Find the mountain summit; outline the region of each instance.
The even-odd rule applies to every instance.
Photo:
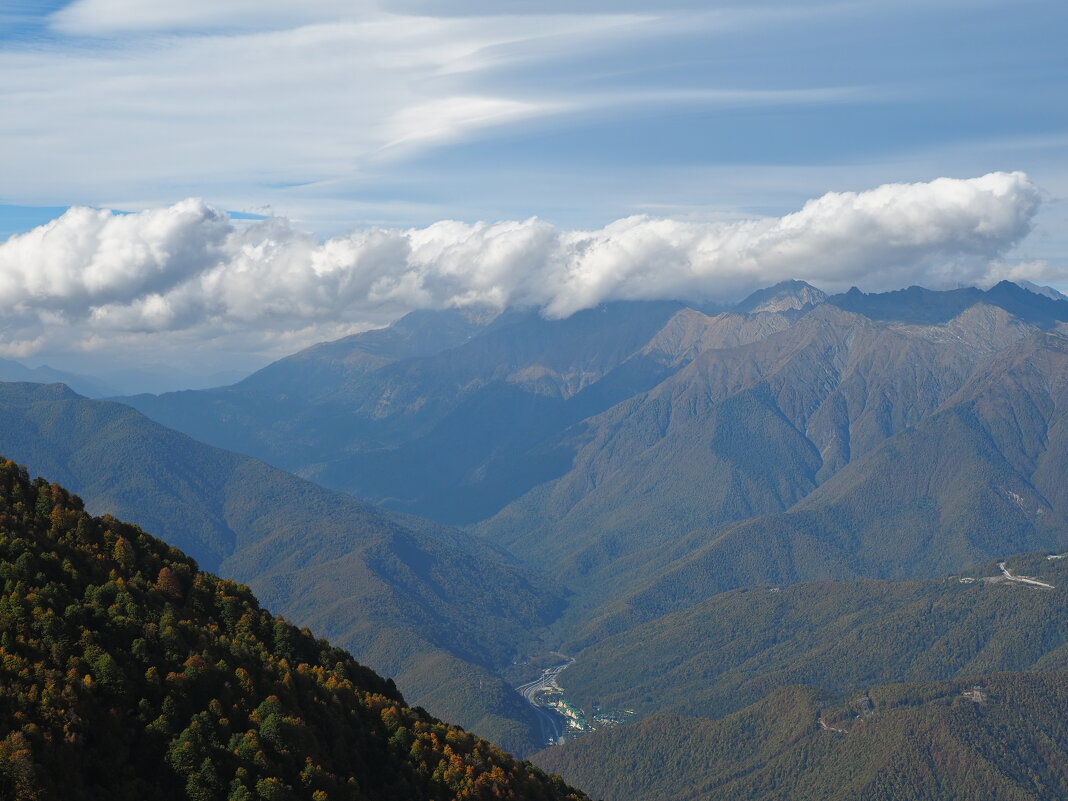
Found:
[[[763,312],[803,312],[824,302],[827,298],[827,294],[804,281],[796,280],[786,280],[767,288],[755,291],[735,306],[732,310],[738,313],[751,314]]]

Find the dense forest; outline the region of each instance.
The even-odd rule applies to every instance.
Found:
[[[343,493],[328,490],[243,455],[214,448],[167,429],[122,404],[82,398],[61,385],[0,383],[0,451],[38,475],[47,476],[83,498],[88,511],[132,521],[196,559],[201,568],[249,585],[263,604],[301,626],[308,626],[378,672],[396,678],[413,704],[488,738],[513,754],[526,755],[541,748],[536,717],[524,700],[495,671],[510,664],[522,644],[537,637],[563,604],[559,588],[484,542],[429,521],[396,516]]]
[[[901,681],[933,681],[996,671],[1068,668],[1068,560],[1049,561],[1041,555],[1008,559],[1010,569],[1022,576],[1041,576],[1054,590],[1005,580],[995,563],[973,571],[971,576],[922,581],[813,582],[780,587],[751,587],[718,594],[703,602],[599,640],[581,650],[569,650],[577,659],[560,678],[571,700],[584,707],[628,708],[642,714],[668,711],[716,718],[753,703],[775,688],[790,684],[808,684],[842,693],[869,685]]]
[[[881,685],[840,698],[807,686],[785,686],[745,709],[718,720],[669,715],[654,716],[631,726],[604,730],[534,756],[535,761],[609,801],[951,801],[1055,801],[1068,797],[1068,671],[1004,673],[943,682]]]
[[[407,706],[394,684],[355,662],[348,654],[262,610],[248,588],[200,571],[194,561],[139,529],[110,517],[90,517],[77,497],[5,460],[0,472],[0,799],[227,799],[234,801],[301,799],[581,799],[585,796],[473,735]]]

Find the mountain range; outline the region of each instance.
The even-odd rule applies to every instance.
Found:
[[[866,782],[842,785],[890,799],[887,770],[848,713],[858,693],[890,700],[878,709],[904,750],[887,752],[915,767],[907,739],[922,728],[939,749],[956,737],[992,738],[1001,730],[1029,761],[1023,768],[963,746],[953,758],[1000,776],[1059,759],[1060,740],[1035,757],[1020,715],[1060,693],[1067,641],[1061,563],[1044,558],[1067,550],[1068,300],[1052,289],[1003,282],[992,287],[828,295],[802,281],[765,288],[727,310],[679,302],[618,302],[551,320],[530,309],[418,311],[390,325],[288,356],[230,387],[90,401],[58,386],[0,385],[0,451],[82,494],[90,511],[128,517],[195,556],[202,566],[250,585],[267,604],[347,648],[361,661],[394,678],[406,697],[525,756],[545,744],[542,715],[515,688],[564,656],[575,659],[556,679],[573,705],[633,710],[641,722],[555,746],[536,758],[592,792],[618,798],[808,797],[852,764]],[[618,782],[618,757],[656,741],[660,759],[686,735],[708,743],[702,776],[643,765],[649,783],[632,792]],[[959,701],[972,679],[1020,702],[990,722],[959,715],[994,706]],[[1045,773],[1039,782],[990,780],[1004,797],[1055,798],[1060,779]],[[751,743],[753,759],[720,773],[720,751],[731,738]],[[966,797],[967,772],[933,767],[960,795],[939,795],[927,785],[915,798]],[[1053,589],[1008,580],[999,565],[1049,583]],[[752,721],[774,718],[774,708],[795,711],[755,733]],[[822,755],[805,770],[795,769],[811,748]]]

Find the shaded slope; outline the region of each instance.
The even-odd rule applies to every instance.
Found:
[[[562,470],[552,458],[528,468],[530,450],[562,428],[656,383],[666,372],[656,361],[622,367],[681,307],[679,303],[614,303],[551,322],[532,311],[509,311],[472,333],[464,329],[464,341],[420,333],[420,340],[439,343],[433,354],[390,349],[387,359],[368,345],[368,338],[388,336],[375,331],[323,345],[276,363],[234,387],[203,392],[131,397],[125,400],[160,422],[208,442],[250,454],[323,483],[403,510],[452,522],[468,522],[495,511],[501,504]],[[416,329],[439,320],[436,312],[411,323]]]
[[[122,399],[157,421],[204,442],[258,457],[278,466],[293,469],[321,455],[325,428],[327,448],[335,446],[337,427],[347,421],[347,408],[330,402],[347,385],[362,376],[401,359],[426,356],[464,343],[487,323],[478,316],[454,311],[426,312],[415,311],[387,326],[311,347],[269,365],[231,387],[166,393],[160,395],[142,394]],[[328,440],[332,430],[335,441]]]
[[[625,727],[605,730],[537,754],[536,763],[570,781],[581,781],[595,795],[610,801],[705,801],[744,799],[751,801],[849,801],[860,798],[876,801],[1055,801],[1068,793],[1068,672],[1032,674],[1003,673],[949,682],[876,686],[845,704],[809,687],[785,687],[756,704],[719,721],[662,715]],[[964,696],[981,686],[981,702]]]
[[[0,449],[36,471],[53,474],[84,497],[91,509],[134,519],[194,554],[203,565],[250,584],[276,608],[330,636],[375,667],[398,678],[416,702],[495,737],[506,747],[522,752],[537,744],[533,714],[493,671],[510,662],[514,651],[559,612],[560,600],[551,589],[503,555],[459,533],[429,524],[404,525],[350,496],[327,490],[249,458],[207,446],[152,422],[125,405],[82,399],[60,385],[0,384]]]
[[[39,479],[33,482],[11,462],[0,462],[0,575],[4,592],[0,607],[0,794],[21,799],[157,798],[162,799],[338,799],[579,798],[581,794],[515,760],[487,742],[407,707],[395,687],[339,650],[261,609],[247,588],[199,571],[194,561],[137,528],[110,518],[90,518],[64,489]]]

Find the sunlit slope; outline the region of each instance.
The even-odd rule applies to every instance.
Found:
[[[720,720],[657,715],[632,726],[605,730],[538,754],[534,761],[608,801],[943,801],[1053,801],[1068,795],[1068,672],[1002,673],[944,682],[871,686],[866,692],[838,698],[805,686],[784,687],[749,707]]]
[[[376,669],[398,678],[411,699],[522,752],[536,746],[533,714],[494,672],[512,660],[513,652],[558,613],[561,601],[551,586],[490,547],[452,530],[417,520],[404,524],[347,494],[329,491],[250,458],[210,447],[158,425],[125,405],[82,399],[60,385],[0,384],[0,450],[36,472],[55,476],[85,498],[90,509],[134,520],[195,556],[201,565],[250,584],[273,607],[329,636]]]
[[[24,799],[156,798],[165,799],[328,799],[576,798],[580,795],[476,737],[407,707],[395,686],[339,650],[263,610],[247,588],[203,572],[180,551],[112,517],[91,518],[62,487],[29,477],[11,462],[0,463],[0,660],[0,787],[5,797]]]

